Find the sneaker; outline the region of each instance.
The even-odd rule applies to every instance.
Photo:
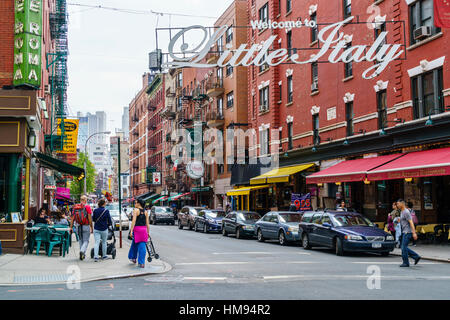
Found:
[[[145,268],[145,265],[143,264],[139,264],[138,267],[141,268]]]
[[[83,260],[82,252],[80,252],[79,257],[80,260]]]
[[[401,264],[400,267],[409,267],[409,265],[405,264]]]
[[[99,258],[94,258],[94,261],[97,262],[99,261]]]
[[[81,256],[81,260],[84,260],[85,258],[85,253],[81,252],[80,254]]]
[[[130,259],[130,262],[134,264],[136,264],[137,260],[136,262],[136,259]]]
[[[418,258],[414,260],[414,265],[417,265],[421,258],[422,257],[418,257]]]
[[[102,260],[106,260],[110,258],[108,256],[104,256],[103,258],[102,256]]]

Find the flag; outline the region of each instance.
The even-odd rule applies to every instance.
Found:
[[[445,28],[450,28],[450,0],[434,0],[434,23],[436,27]]]

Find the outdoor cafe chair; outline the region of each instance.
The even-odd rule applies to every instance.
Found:
[[[47,249],[48,235],[48,227],[44,226],[42,226],[35,234],[32,240],[31,249],[31,254],[33,251],[36,244],[36,255],[39,255],[40,247],[43,242],[47,253],[48,247]]]
[[[50,257],[52,254],[53,248],[57,245],[61,245],[61,252],[62,250],[65,257],[65,244],[64,235],[57,231],[52,227],[51,227],[49,228],[48,229],[47,237],[48,247],[48,256]]]

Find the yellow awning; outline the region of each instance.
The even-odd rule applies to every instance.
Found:
[[[263,185],[259,186],[248,186],[235,189],[228,192],[227,191],[227,196],[234,196],[249,195],[251,191],[268,188],[271,187],[268,185]]]
[[[292,175],[310,168],[315,164],[302,164],[304,165],[293,166],[278,168],[272,170],[264,174],[251,179],[250,180],[250,184],[252,185],[270,183],[289,182],[289,177]]]

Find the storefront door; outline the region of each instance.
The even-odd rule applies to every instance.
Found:
[[[404,197],[404,179],[400,180],[394,180],[380,181],[376,183],[377,199],[377,221],[382,222],[387,221],[387,216],[392,210],[392,203]]]
[[[449,223],[450,221],[450,176],[444,176],[442,177],[436,177],[437,186],[438,186],[436,191],[437,205],[437,223]]]

